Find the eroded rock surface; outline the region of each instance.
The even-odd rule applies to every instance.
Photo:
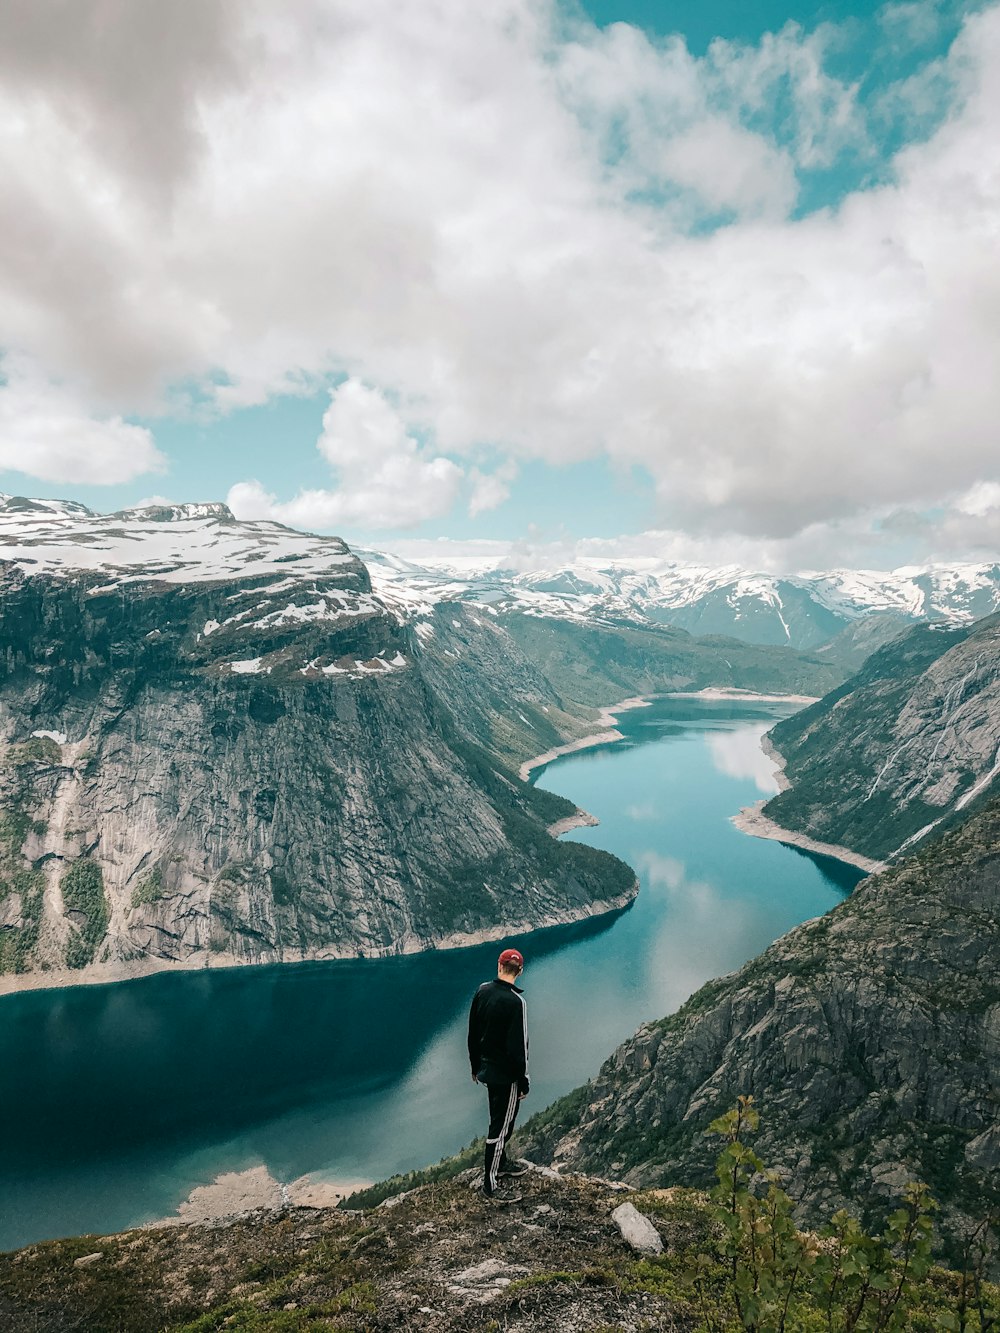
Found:
[[[610,1057],[594,1080],[527,1124],[519,1142],[527,1154],[574,1169],[616,1174],[635,1185],[709,1183],[718,1142],[704,1135],[709,1122],[744,1094],[755,1097],[764,1118],[756,1147],[767,1162],[779,1169],[804,1218],[820,1221],[843,1203],[869,1216],[885,1215],[909,1180],[924,1180],[943,1205],[943,1225],[955,1232],[965,1220],[984,1216],[1000,1202],[996,1165],[1000,1131],[1000,804],[996,802],[907,862],[866,880],[832,913],[793,930],[739,972],[703,987],[675,1016],[642,1028]]]

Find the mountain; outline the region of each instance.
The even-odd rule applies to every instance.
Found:
[[[805,1221],[816,1222],[844,1204],[868,1219],[884,1214],[909,1179],[925,1180],[942,1204],[941,1225],[952,1235],[1000,1206],[1000,913],[1000,800],[993,799],[979,812],[902,863],[866,880],[834,912],[798,927],[736,973],[706,985],[673,1016],[644,1026],[606,1061],[594,1080],[533,1118],[522,1133],[522,1149],[539,1161],[623,1179],[638,1186],[708,1183],[712,1174],[712,1147],[703,1132],[742,1093],[754,1096],[763,1114],[758,1150],[781,1174]]]
[[[871,655],[856,676],[811,707],[775,726],[768,738],[783,758],[788,788],[766,804],[765,814],[779,825],[824,842],[843,845],[874,859],[885,859],[912,846],[945,820],[964,813],[1000,772],[1000,616],[993,615],[970,626],[949,628],[939,625],[917,626]]]
[[[340,540],[296,533],[272,523],[239,524],[222,505],[180,506],[101,516],[74,505],[14,500],[0,511],[0,962],[7,972],[44,974],[46,984],[131,975],[164,967],[393,953],[478,939],[622,907],[636,891],[631,870],[607,854],[558,843],[545,830],[573,806],[521,783],[457,716],[428,680],[426,638],[372,593],[367,570]],[[542,750],[564,737],[542,708],[564,718],[551,690],[525,667],[539,694],[524,743]],[[505,638],[500,645],[508,675],[517,671]]]
[[[989,614],[1000,606],[1000,567],[997,563],[914,566],[891,571],[839,570],[782,577],[731,566],[688,566],[646,557],[617,562],[585,557],[547,570],[518,571],[483,559],[436,558],[423,567],[374,553],[364,555],[377,583],[399,577],[445,588],[450,596],[482,600],[498,607],[540,617],[594,623],[668,624],[699,635],[722,635],[757,644],[815,650],[870,616],[897,620],[901,628],[925,619],[963,625]],[[859,665],[858,641],[849,665]]]
[[[7,497],[0,513],[0,969],[48,984],[134,975],[161,968],[387,954],[491,938],[625,906],[636,890],[634,873],[616,858],[578,844],[560,844],[546,831],[574,807],[518,778],[523,761],[595,731],[597,706],[643,690],[719,685],[817,693],[843,680],[842,668],[789,650],[700,640],[670,627],[558,624],[457,596],[439,580],[384,562],[375,578],[339,538],[310,536],[269,522],[238,522],[222,504],[161,506],[100,516],[75,503]]]

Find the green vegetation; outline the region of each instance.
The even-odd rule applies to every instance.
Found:
[[[66,962],[68,967],[76,969],[86,966],[92,962],[97,949],[107,932],[108,914],[101,868],[97,863],[86,858],[81,858],[71,864],[62,877],[61,887],[66,913],[78,913],[84,917],[84,921],[71,936],[67,947]]]
[[[49,766],[61,763],[61,747],[49,737],[33,736],[26,741],[10,746],[6,756],[7,762],[15,768],[34,766]]]
[[[952,1312],[938,1304],[933,1292],[921,1286],[931,1271],[932,1203],[926,1185],[913,1183],[905,1191],[903,1206],[891,1214],[881,1237],[869,1237],[850,1214],[840,1209],[818,1236],[799,1234],[792,1219],[793,1202],[745,1139],[758,1127],[759,1117],[749,1097],[741,1097],[736,1107],[712,1123],[708,1132],[725,1138],[725,1146],[717,1161],[717,1182],[710,1196],[721,1239],[716,1256],[703,1256],[697,1267],[696,1286],[705,1328],[722,1333],[732,1327],[733,1315],[745,1333],[785,1333],[813,1328],[852,1333],[911,1329],[920,1321],[928,1328],[953,1329]],[[718,1272],[720,1262],[727,1277],[720,1302]]]
[[[31,952],[37,942],[41,923],[44,893],[44,877],[41,871],[22,867],[11,871],[7,869],[5,882],[0,882],[0,901],[12,894],[19,894],[21,926],[0,930],[0,974],[12,972],[21,973],[27,970]]]
[[[540,668],[561,699],[596,707],[605,706],[610,699],[669,690],[718,686],[793,693],[823,694],[842,683],[847,672],[838,663],[785,647],[766,647],[719,636],[695,636],[673,626],[589,625],[509,613],[500,622],[530,661]]]
[[[354,1192],[338,1206],[346,1210],[369,1209],[376,1207],[386,1199],[394,1197],[423,1185],[435,1184],[454,1179],[457,1175],[482,1161],[485,1143],[484,1138],[478,1138],[456,1155],[442,1159],[436,1165],[402,1174],[392,1176],[367,1188]]]
[[[163,880],[160,868],[156,867],[136,885],[131,896],[131,905],[133,909],[143,905],[152,904],[163,898]]]
[[[0,814],[0,902],[16,894],[20,901],[20,925],[0,929],[0,973],[21,973],[28,970],[31,953],[37,942],[40,930],[44,895],[44,875],[22,856],[21,849],[29,833],[42,834],[45,826],[31,817],[26,808],[28,797],[26,787],[20,786],[8,798],[8,805]]]

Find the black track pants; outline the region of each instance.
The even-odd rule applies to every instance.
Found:
[[[490,1121],[484,1157],[484,1191],[490,1195],[497,1187],[499,1170],[505,1147],[511,1136],[520,1102],[517,1083],[487,1083],[489,1099]]]

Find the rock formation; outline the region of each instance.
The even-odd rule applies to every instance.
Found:
[[[768,736],[782,757],[789,788],[767,803],[764,813],[778,824],[827,843],[839,844],[881,861],[906,850],[953,817],[963,817],[1000,772],[1000,616],[992,616],[969,627],[919,626],[875,653],[856,676],[811,707],[778,724]]]
[[[738,972],[701,988],[674,1016],[644,1026],[607,1060],[594,1080],[532,1119],[521,1135],[522,1148],[541,1161],[623,1178],[634,1185],[705,1184],[711,1179],[714,1148],[703,1131],[740,1094],[753,1094],[764,1115],[757,1148],[766,1161],[779,1167],[804,1219],[815,1222],[843,1203],[866,1216],[885,1214],[909,1179],[925,1180],[943,1205],[942,1227],[953,1235],[1000,1204],[1000,800],[902,863],[866,880],[835,910],[790,932]]]

